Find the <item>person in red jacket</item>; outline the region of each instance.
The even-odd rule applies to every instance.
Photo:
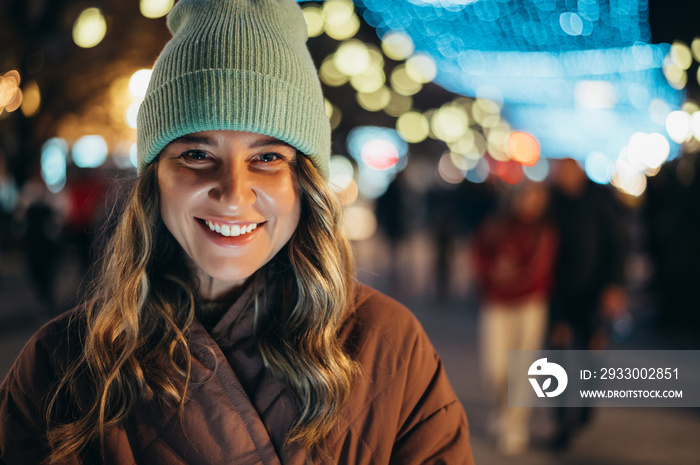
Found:
[[[488,389],[494,393],[496,408],[489,427],[495,436],[499,450],[506,454],[516,454],[525,450],[529,441],[529,409],[522,407],[508,407],[508,350],[536,350],[541,348],[546,328],[548,301],[553,275],[553,268],[557,247],[557,233],[547,217],[548,193],[543,185],[527,182],[509,194],[503,211],[485,222],[476,234],[472,248],[482,303],[480,313],[480,353],[481,367]],[[514,396],[530,388],[525,378],[523,383],[515,382],[516,390],[509,395]]]

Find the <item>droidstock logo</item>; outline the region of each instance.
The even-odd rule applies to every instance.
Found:
[[[538,397],[555,397],[561,394],[565,389],[568,383],[568,377],[566,371],[558,364],[551,362],[547,362],[547,358],[542,358],[535,361],[530,367],[528,371],[528,376],[537,376],[535,377],[530,377],[529,380]],[[555,389],[548,391],[552,383],[552,377],[557,381]],[[540,387],[537,377],[546,377]]]

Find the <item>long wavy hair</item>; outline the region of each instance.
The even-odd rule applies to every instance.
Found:
[[[141,400],[156,400],[177,409],[182,421],[190,376],[191,359],[187,336],[197,309],[197,284],[180,247],[163,223],[160,214],[156,159],[137,177],[102,259],[100,272],[89,288],[83,305],[85,330],[81,355],[66,369],[50,399],[46,416],[51,454],[46,463],[58,463],[94,443],[104,452],[105,433],[125,420],[136,403]],[[358,365],[338,342],[337,333],[354,308],[354,265],[350,246],[341,226],[342,210],[334,194],[308,159],[300,155],[295,166],[302,207],[300,222],[291,239],[273,260],[286,270],[281,280],[281,298],[270,308],[256,324],[258,346],[267,369],[297,395],[299,415],[286,441],[295,442],[315,456],[326,458],[325,442],[349,396],[352,382],[359,372]],[[265,273],[255,273],[254,286],[265,289]],[[70,403],[72,415],[65,417],[65,402]]]

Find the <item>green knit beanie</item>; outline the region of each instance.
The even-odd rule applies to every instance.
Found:
[[[146,95],[138,113],[137,130],[137,149],[140,171],[149,164],[169,142],[184,135],[207,130],[239,130],[267,135],[288,143],[309,157],[324,178],[328,179],[330,151],[330,124],[324,110],[324,101],[316,69],[306,46],[307,28],[301,9],[294,0],[180,0],[168,15],[167,24],[173,36],[156,61]]]

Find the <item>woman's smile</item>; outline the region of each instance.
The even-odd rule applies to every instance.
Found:
[[[292,236],[299,222],[301,205],[296,174],[296,149],[283,142],[268,136],[240,131],[219,130],[194,133],[174,140],[163,150],[158,161],[158,177],[161,215],[166,226],[195,266],[200,278],[211,282],[210,288],[224,292],[241,284],[279,252]]]

